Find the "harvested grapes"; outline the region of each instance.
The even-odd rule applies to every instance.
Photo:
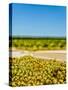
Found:
[[[29,86],[42,85],[57,84],[62,84],[66,83],[66,63],[64,62],[59,61],[55,60],[47,60],[34,57],[30,56],[22,56],[24,57],[16,58],[10,58],[9,63],[10,61],[10,69],[9,73],[10,79],[9,77],[10,81],[10,85],[14,87],[17,86]]]

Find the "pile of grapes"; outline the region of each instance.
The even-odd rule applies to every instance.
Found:
[[[66,83],[66,63],[64,62],[53,60],[48,60],[37,58],[30,56],[23,56],[25,57],[15,58],[10,58],[9,62],[10,64],[9,79],[10,81],[9,82],[10,86],[14,86],[12,87],[19,86],[29,86],[42,85],[57,84],[62,84]]]

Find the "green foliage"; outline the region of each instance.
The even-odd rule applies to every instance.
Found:
[[[62,50],[66,49],[66,40],[63,38],[12,38],[12,44],[10,39],[10,46],[11,44],[13,45],[9,47],[15,47],[16,49],[27,50],[32,50],[30,51],[34,50],[32,51],[41,50]]]

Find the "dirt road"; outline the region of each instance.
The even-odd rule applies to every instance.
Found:
[[[66,60],[66,51],[62,50],[51,50],[49,51],[13,51],[11,52],[10,50],[9,54],[10,58],[11,56],[14,57],[18,57],[28,55],[32,55],[30,56],[36,57],[48,59],[53,59],[62,60]]]
[[[64,51],[40,51],[42,52],[38,51],[40,52],[36,52],[32,54],[36,57],[48,59],[53,59],[62,60],[66,60],[66,52]]]

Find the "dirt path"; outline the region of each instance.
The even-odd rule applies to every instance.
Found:
[[[66,60],[66,51],[64,50],[52,50],[48,51],[31,51],[33,52],[29,51],[12,51],[11,53],[11,50],[9,54],[11,54],[8,56],[12,57],[10,56],[14,57],[18,57],[22,56],[29,55],[36,57],[48,59],[53,59],[62,60]]]
[[[64,51],[43,51],[39,52],[36,52],[32,54],[36,57],[48,59],[53,59],[62,60],[66,60],[66,52]]]

